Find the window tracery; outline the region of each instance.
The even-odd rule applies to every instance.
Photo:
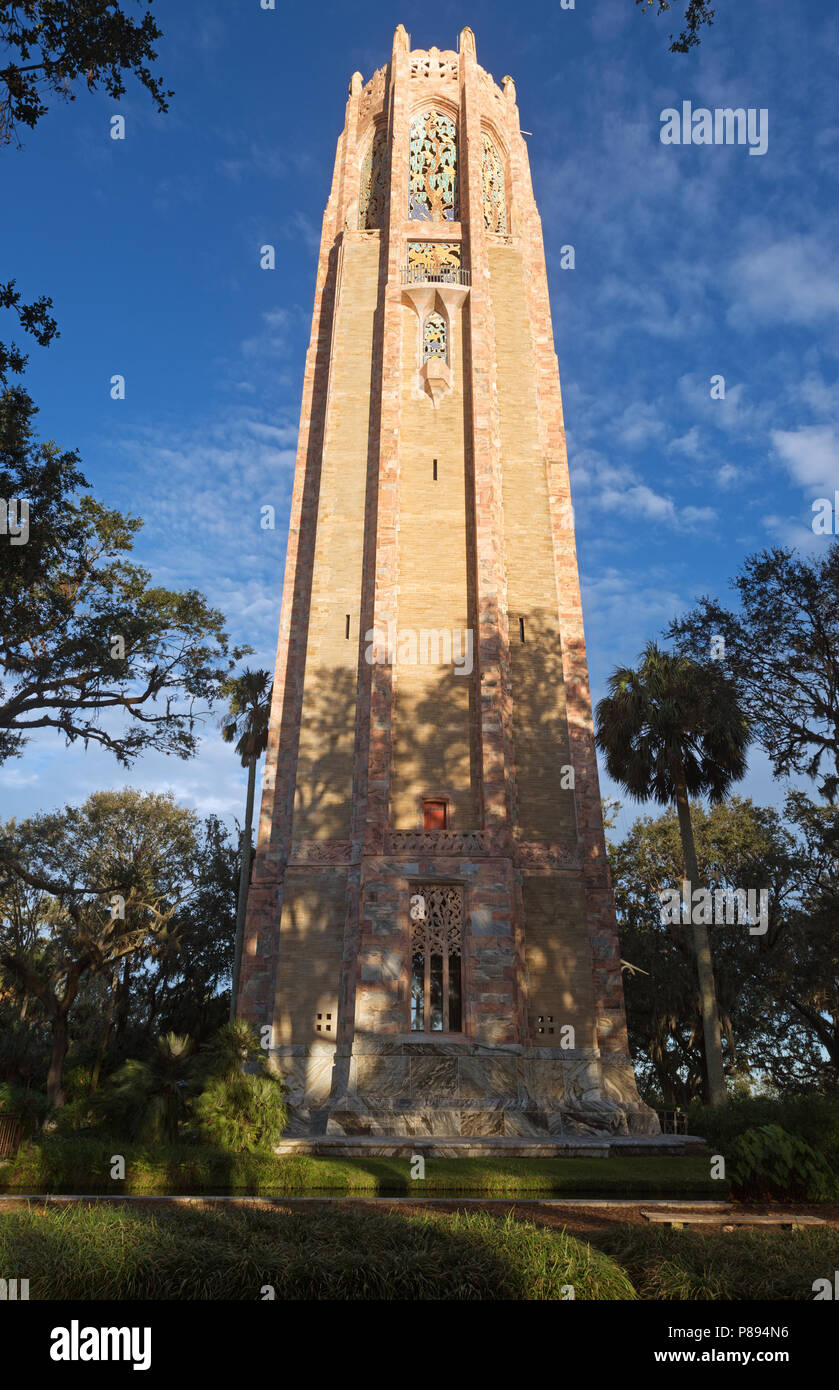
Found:
[[[411,899],[412,1008],[411,1029],[419,1032],[460,1031],[462,1027],[462,992],[463,912],[462,889],[451,885],[421,884],[414,888]]]
[[[409,217],[413,220],[443,221],[457,219],[457,133],[454,120],[432,109],[415,116],[411,123],[410,136],[410,196]]]
[[[491,137],[485,132],[482,139],[482,181],[485,228],[492,233],[505,234],[507,230],[506,194],[504,172],[501,157]]]
[[[438,312],[432,312],[426,316],[423,327],[423,363],[435,356],[445,361],[448,355],[447,330],[446,320]]]
[[[374,134],[362,165],[360,186],[359,209],[359,229],[364,230],[380,229],[383,223],[386,189],[385,178],[387,143],[387,134],[384,127],[378,127]]]

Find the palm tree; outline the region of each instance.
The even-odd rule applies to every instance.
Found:
[[[221,722],[222,737],[226,743],[235,743],[235,751],[240,758],[242,766],[248,768],[248,780],[245,823],[240,836],[240,867],[230,1013],[230,1021],[234,1020],[241,962],[246,907],[252,856],[252,830],[256,767],[267,746],[273,682],[268,671],[245,669],[241,675],[226,682],[225,693],[229,700],[228,713]]]
[[[695,889],[699,877],[688,797],[706,795],[712,803],[721,801],[733,782],[745,775],[749,729],[732,681],[717,664],[701,665],[688,658],[662,651],[651,641],[644,650],[638,669],[618,668],[608,680],[609,693],[596,708],[596,744],[605,755],[608,774],[639,802],[651,799],[662,805],[676,803],[686,878]],[[706,1067],[706,1098],[711,1105],[722,1105],[726,1098],[719,1019],[708,930],[704,923],[693,923]]]
[[[185,1116],[188,1098],[200,1088],[201,1070],[193,1054],[193,1044],[188,1036],[169,1033],[158,1037],[146,1060],[130,1059],[125,1061],[110,1079],[98,1102],[98,1111],[108,1119],[118,1133],[123,1133],[132,1138],[153,1141],[161,1139],[168,1143],[177,1142],[180,1120]]]

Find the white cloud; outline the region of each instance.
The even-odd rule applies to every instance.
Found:
[[[671,441],[669,451],[682,453],[694,459],[703,457],[704,451],[700,443],[699,427],[694,425],[683,435]]]
[[[839,433],[833,426],[803,426],[795,430],[773,430],[771,436],[774,449],[785,465],[792,479],[803,487],[818,495],[831,494],[839,485]]]
[[[813,234],[799,234],[780,239],[757,250],[746,251],[735,260],[732,270],[733,301],[729,313],[730,320],[740,323],[749,322],[813,325],[826,319],[833,319],[839,311],[839,273],[834,244]]]

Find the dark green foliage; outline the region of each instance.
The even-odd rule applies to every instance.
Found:
[[[731,1179],[739,1194],[749,1196],[768,1196],[797,1197],[813,1201],[829,1201],[839,1195],[839,1176],[832,1171],[821,1155],[801,1138],[789,1134],[777,1124],[768,1124],[747,1130],[735,1138],[731,1146]]]
[[[107,747],[124,766],[151,747],[186,758],[197,751],[196,726],[221,694],[231,668],[247,648],[229,649],[222,616],[195,590],[178,592],[152,586],[150,573],[127,559],[143,522],[107,507],[85,493],[79,455],[37,440],[34,429],[35,407],[26,390],[16,387],[0,392],[0,497],[30,500],[29,541],[24,545],[0,547],[0,760],[21,751],[28,729],[53,728],[70,742],[80,739]],[[118,711],[125,717],[125,727],[103,727],[102,714]]]
[[[39,1131],[48,1112],[47,1096],[42,1092],[29,1090],[23,1087],[0,1083],[0,1113],[17,1114],[22,1118],[25,1136],[31,1137]]]
[[[269,1150],[279,1141],[287,1122],[287,1110],[284,1099],[286,1093],[284,1085],[279,1079],[266,1075],[243,1075],[234,1077],[217,1077],[210,1080],[196,1100],[193,1109],[203,1135],[208,1142],[233,1153]]]
[[[48,111],[47,96],[73,101],[76,95],[71,84],[83,78],[88,91],[101,88],[116,101],[126,92],[124,76],[132,73],[150,94],[158,111],[166,112],[171,91],[166,91],[149,66],[158,58],[154,45],[163,35],[149,12],[135,20],[114,0],[30,0],[0,4],[0,144],[11,142],[17,123],[32,129]]]
[[[737,1230],[730,1232],[705,1232],[629,1225],[596,1234],[595,1244],[625,1269],[643,1300],[743,1300],[755,1307],[765,1300],[814,1300],[813,1284],[839,1268],[839,1231],[829,1228],[793,1230]],[[761,1324],[783,1322],[782,1317],[767,1317],[764,1306]]]
[[[286,1088],[280,1077],[268,1073],[265,1051],[259,1047],[257,1035],[253,1027],[240,1019],[221,1028],[203,1049],[201,1059],[207,1073],[206,1085],[194,1103],[193,1111],[204,1139],[223,1150],[235,1153],[269,1151],[279,1140],[287,1123]]]
[[[0,1267],[29,1270],[31,1299],[215,1299],[258,1300],[263,1286],[271,1284],[278,1299],[497,1300],[502,1299],[559,1300],[564,1286],[573,1285],[577,1299],[635,1299],[635,1292],[625,1274],[607,1257],[576,1238],[509,1218],[501,1221],[484,1213],[410,1214],[340,1208],[303,1212],[238,1210],[174,1211],[161,1216],[133,1210],[74,1207],[62,1211],[11,1213],[0,1220]]]
[[[188,1102],[199,1082],[200,1073],[193,1052],[193,1045],[188,1037],[169,1034],[159,1038],[147,1062],[129,1058],[117,1071],[96,1101],[95,1111],[105,1125],[117,1134],[147,1142],[163,1141],[169,1143],[176,1142],[180,1123],[186,1118]]]
[[[839,542],[833,541],[818,556],[803,557],[791,549],[773,548],[748,557],[731,585],[741,606],[735,611],[706,596],[683,618],[672,623],[667,635],[675,639],[680,652],[698,659],[707,658],[713,636],[722,636],[725,643],[725,668],[734,679],[752,728],[771,760],[776,777],[799,773],[821,780],[821,793],[832,801],[839,788],[839,586]]]
[[[834,1172],[839,1176],[839,1097],[828,1097],[816,1093],[776,1097],[765,1096],[732,1098],[722,1110],[699,1105],[691,1106],[688,1113],[688,1131],[706,1139],[711,1152],[729,1155],[735,1139],[750,1129],[767,1125],[778,1125],[790,1134],[800,1138],[822,1155]]]
[[[62,1078],[64,1052],[70,1047],[70,1065],[87,1070],[87,1081],[80,1075],[80,1096],[131,1055],[145,1060],[160,1033],[190,1033],[197,1047],[226,1017],[228,999],[222,988],[230,969],[235,908],[236,852],[224,827],[213,816],[201,825],[192,811],[176,806],[170,796],[126,790],[94,794],[83,806],[6,825],[0,838],[0,973],[13,992],[9,1004],[0,1004],[0,1078],[41,1085],[48,1074],[58,1105],[65,1089]],[[114,893],[124,898],[124,917],[112,918]],[[51,1053],[46,1046],[48,1031],[52,1038]]]
[[[604,755],[607,772],[636,800],[668,805],[676,801],[680,782],[688,796],[707,795],[712,802],[720,801],[734,782],[745,775],[749,728],[738,702],[736,687],[716,662],[703,662],[674,655],[649,642],[636,668],[617,668],[608,679],[609,694],[598,702],[595,713],[597,746]]]
[[[555,1195],[641,1197],[719,1197],[727,1192],[726,1182],[710,1179],[707,1158],[523,1159],[507,1158],[429,1159],[420,1192],[408,1158],[331,1158],[224,1151],[186,1136],[175,1145],[142,1146],[104,1132],[92,1134],[52,1134],[22,1148],[14,1163],[0,1170],[0,1191],[17,1192],[161,1195],[171,1194],[348,1195],[534,1197]],[[110,1178],[110,1156],[116,1152],[125,1156],[127,1166],[124,1184]]]
[[[14,311],[23,330],[32,335],[41,346],[48,346],[52,340],[60,335],[56,321],[49,312],[52,307],[52,300],[45,295],[28,304],[23,301],[20,292],[15,288],[16,280],[0,283],[0,309],[9,309]],[[9,373],[22,374],[29,359],[14,343],[8,344],[0,343],[0,387],[7,387]]]
[[[266,1052],[260,1046],[256,1031],[253,1026],[242,1020],[238,1019],[222,1026],[204,1046],[201,1055],[203,1064],[209,1077],[224,1080],[234,1080],[250,1072],[265,1073],[267,1066]]]
[[[710,0],[686,0],[684,19],[685,27],[678,36],[669,35],[670,51],[674,53],[687,53],[700,43],[699,32],[703,25],[709,26],[713,24],[716,11],[710,7]],[[675,0],[657,0],[658,8],[655,14],[669,13]],[[655,4],[656,0],[635,0],[636,5],[644,5],[644,12]]]
[[[229,980],[234,943],[238,861],[236,846],[225,827],[214,815],[205,820],[189,867],[192,881],[190,896],[173,914],[167,946],[154,962],[142,961],[132,975],[125,1011],[125,1026],[118,1046],[141,1051],[157,1033],[172,1031],[187,1034],[200,1046],[226,1022],[229,1010]]]

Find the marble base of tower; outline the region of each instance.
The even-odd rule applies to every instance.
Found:
[[[386,1039],[368,1039],[349,1045],[288,1046],[272,1049],[271,1057],[289,1087],[289,1136],[345,1135],[349,1136],[534,1137],[562,1138],[593,1135],[655,1135],[661,1132],[656,1114],[640,1102],[630,1059],[621,1056],[601,1057],[596,1050],[567,1051],[557,1048]]]

